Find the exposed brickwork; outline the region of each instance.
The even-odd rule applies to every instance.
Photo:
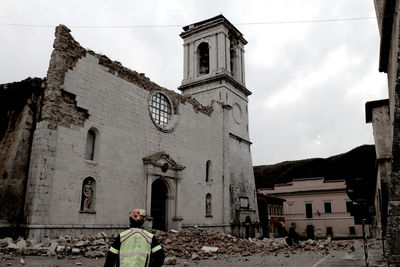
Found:
[[[60,25],[56,28],[55,37],[56,37],[53,45],[54,49],[52,53],[49,68],[47,73],[46,88],[41,120],[45,120],[49,123],[48,125],[49,129],[55,129],[59,125],[66,127],[70,127],[70,125],[78,125],[82,126],[84,122],[89,116],[87,111],[76,107],[75,96],[68,94],[62,90],[65,74],[68,70],[73,68],[78,60],[80,58],[86,55],[86,50],[80,46],[80,44],[72,38],[70,31],[65,25]]]

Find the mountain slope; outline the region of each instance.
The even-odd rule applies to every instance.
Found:
[[[256,188],[269,188],[274,186],[274,184],[285,183],[289,182],[293,179],[305,178],[322,177],[328,180],[343,179],[353,179],[357,177],[361,177],[366,178],[367,183],[372,185],[376,179],[375,165],[376,159],[375,149],[374,145],[362,145],[348,152],[327,158],[316,158],[293,161],[287,161],[271,165],[254,166],[254,171]]]

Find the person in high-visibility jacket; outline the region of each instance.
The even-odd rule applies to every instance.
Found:
[[[121,232],[112,245],[109,250],[104,267],[108,267],[119,266],[128,267],[132,266],[137,267],[157,267],[163,265],[165,255],[163,250],[154,235],[142,228],[146,215],[145,209],[135,209],[129,214],[130,226],[131,228],[125,231]]]

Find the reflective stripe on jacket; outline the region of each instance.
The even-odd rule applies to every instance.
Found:
[[[153,235],[145,230],[137,228],[132,228],[125,231],[120,234],[121,247],[119,252],[120,256],[120,262],[121,266],[132,266],[143,267],[148,266],[151,252],[151,246]]]

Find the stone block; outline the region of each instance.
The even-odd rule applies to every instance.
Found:
[[[73,246],[77,247],[81,247],[85,246],[90,242],[88,241],[80,241],[78,242]]]
[[[27,245],[26,241],[22,239],[23,240],[20,240],[15,244],[22,249],[26,247]]]
[[[71,253],[73,255],[77,255],[81,253],[79,252],[81,252],[79,248],[72,248]]]
[[[177,258],[173,256],[171,257],[166,257],[164,260],[164,265],[176,265],[177,263]]]
[[[44,249],[43,248],[35,247],[27,247],[23,249],[22,252],[23,255],[38,255],[42,253],[43,253]]]
[[[105,253],[104,252],[96,251],[89,251],[91,252],[87,252],[83,255],[85,255],[85,257],[95,258],[104,257],[105,255]]]
[[[49,254],[52,255],[56,254],[55,253],[55,251],[58,245],[58,243],[54,241],[53,240],[50,244],[50,245],[47,249]]]
[[[0,248],[8,246],[9,242],[5,239],[0,239]]]
[[[60,253],[64,252],[65,248],[65,246],[59,245],[58,247],[57,245],[56,252],[58,253]]]

